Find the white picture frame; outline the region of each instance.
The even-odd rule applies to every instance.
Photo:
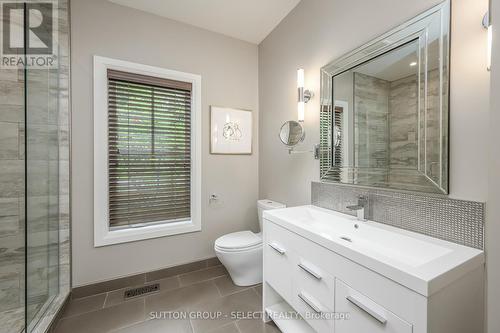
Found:
[[[235,155],[248,155],[252,154],[253,130],[253,118],[252,111],[248,110],[225,107],[211,106],[210,109],[210,154]]]

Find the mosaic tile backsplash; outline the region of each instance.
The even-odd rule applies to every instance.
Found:
[[[339,184],[312,182],[311,203],[316,206],[349,214],[354,216],[356,212],[348,211],[345,207],[349,205],[357,204],[357,200],[360,195],[368,196],[367,218],[370,220],[460,244],[480,249],[484,249],[484,232],[485,204],[480,202],[451,199],[445,196],[410,192],[401,192],[351,186]]]

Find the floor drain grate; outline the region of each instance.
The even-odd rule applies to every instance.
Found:
[[[124,296],[125,299],[137,297],[146,294],[158,291],[160,290],[160,286],[159,283],[155,283],[157,284],[153,284],[135,288],[131,289],[125,291]]]

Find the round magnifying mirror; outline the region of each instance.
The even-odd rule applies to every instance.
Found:
[[[282,143],[289,147],[293,147],[300,143],[304,140],[305,136],[305,131],[301,123],[297,121],[286,121],[281,127],[279,136]]]

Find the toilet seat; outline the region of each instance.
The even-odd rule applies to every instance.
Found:
[[[262,239],[260,234],[256,234],[250,231],[243,231],[239,232],[236,232],[224,235],[218,238],[215,242],[215,248],[221,251],[230,252],[237,252],[250,250],[261,247],[262,243]]]
[[[251,247],[239,248],[232,249],[228,249],[220,248],[216,246],[215,247],[216,252],[225,253],[238,253],[249,252],[262,249],[262,243],[260,243]]]

